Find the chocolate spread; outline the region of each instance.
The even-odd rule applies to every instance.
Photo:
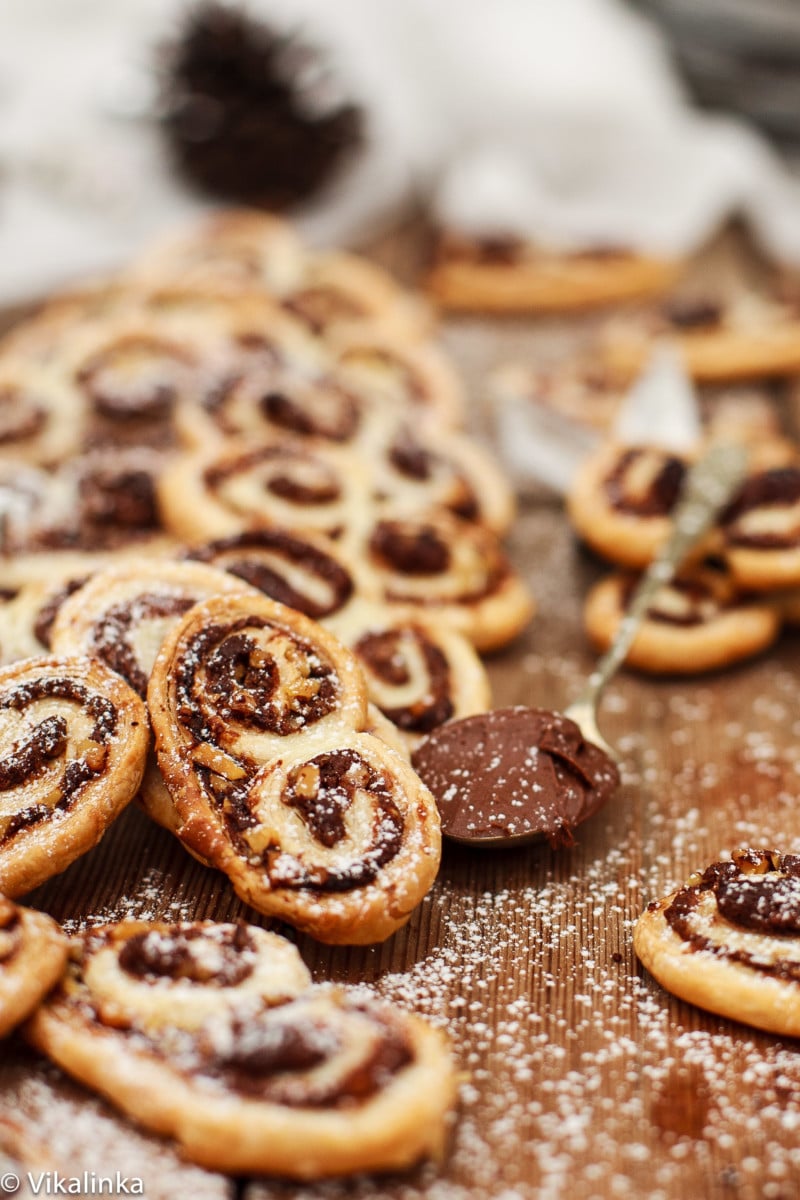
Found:
[[[88,576],[84,576],[76,579],[69,580],[42,605],[37,614],[33,627],[34,634],[41,645],[49,650],[51,646],[51,640],[52,628],[59,611],[66,600],[85,583]]]
[[[777,978],[800,981],[800,962],[787,958],[772,963],[765,957],[747,950],[730,948],[697,931],[691,920],[704,894],[713,892],[720,916],[736,928],[773,937],[800,936],[800,855],[781,855],[775,851],[746,850],[735,853],[732,861],[712,864],[700,875],[678,890],[664,911],[664,919],[682,940],[689,943],[693,950],[707,952]]]
[[[294,533],[280,529],[265,529],[246,532],[213,542],[190,553],[189,558],[210,563],[244,580],[271,598],[301,612],[315,620],[319,620],[340,610],[351,597],[354,585],[348,571],[332,556]],[[274,564],[274,557],[285,558],[287,562],[300,567],[323,582],[330,593],[330,599],[326,601],[302,593]],[[266,553],[263,559],[259,556],[260,550]]]
[[[381,711],[398,727],[409,732],[426,733],[450,719],[454,710],[451,692],[451,682],[448,662],[441,649],[427,638],[423,630],[416,627],[407,626],[402,628],[368,633],[361,637],[354,647],[355,652],[373,676],[386,686],[402,688],[408,684],[411,678],[404,645],[408,638],[412,638],[424,661],[426,672],[425,684],[418,698],[410,704],[399,706],[380,704]]]
[[[619,786],[619,773],[613,761],[598,747],[584,739],[578,726],[569,718],[547,710],[521,707],[491,711],[441,725],[422,743],[413,756],[413,765],[436,799],[445,835],[479,844],[484,839],[542,833],[555,846],[572,844],[574,828],[604,804]]]
[[[655,455],[657,451],[632,448],[622,453],[613,469],[605,479],[605,490],[610,503],[619,511],[640,516],[667,516],[675,505],[681,492],[686,471],[686,462],[674,456],[658,455],[662,460],[645,493],[633,496],[626,487],[626,473],[645,454]]]
[[[722,303],[706,298],[676,298],[664,305],[662,310],[665,318],[673,327],[683,330],[691,330],[701,328],[713,328],[721,323],[723,312]]]

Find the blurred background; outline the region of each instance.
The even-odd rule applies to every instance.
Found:
[[[562,0],[556,5],[497,0],[490,6],[470,0],[251,0],[247,3],[180,0],[4,0],[0,61],[0,300],[26,299],[79,274],[114,268],[157,231],[215,203],[253,204],[290,211],[313,242],[360,242],[415,212],[437,227],[473,238],[513,237],[567,251],[613,245],[669,256],[692,254],[731,217],[743,218],[764,253],[783,263],[800,263],[800,225],[793,162],[800,153],[800,5],[790,0],[639,0]]]

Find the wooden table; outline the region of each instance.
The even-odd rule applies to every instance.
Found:
[[[624,786],[618,799],[579,831],[579,843],[570,851],[529,848],[499,854],[447,847],[438,882],[407,928],[379,948],[328,948],[299,937],[300,950],[317,979],[361,983],[422,1013],[449,1030],[466,1080],[447,1159],[404,1176],[308,1186],[232,1181],[182,1166],[168,1145],[141,1133],[13,1040],[0,1044],[0,1119],[28,1120],[62,1173],[102,1169],[144,1176],[148,1197],[243,1196],[250,1200],[540,1200],[632,1197],[790,1200],[800,1194],[800,1057],[797,1046],[706,1014],[669,997],[639,968],[631,949],[631,926],[645,904],[696,869],[742,843],[800,851],[800,639],[788,636],[757,662],[693,682],[620,676],[609,690],[602,716],[603,730],[624,753]],[[223,877],[198,865],[165,833],[132,808],[114,825],[98,848],[28,898],[72,928],[117,917],[259,919],[235,898]],[[538,595],[540,612],[524,637],[489,663],[497,705],[524,702],[560,708],[572,697],[593,661],[581,631],[581,599],[600,568],[574,542],[557,499],[540,497],[523,503],[510,551]],[[534,359],[560,341],[583,337],[592,323],[496,323],[463,319],[446,323],[444,338],[468,376],[478,425],[486,425],[476,389],[487,367],[511,353]],[[396,239],[390,255],[407,257]]]

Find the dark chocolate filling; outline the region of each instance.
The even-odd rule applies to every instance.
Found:
[[[186,366],[187,360],[176,348],[153,339],[131,336],[113,344],[90,359],[77,373],[77,381],[91,399],[95,409],[101,415],[112,420],[127,421],[132,419],[161,420],[168,416],[178,394],[177,385],[170,377],[170,368]],[[121,357],[123,363],[132,354],[142,355],[145,369],[144,381],[116,377],[116,360]],[[152,367],[154,357],[164,363],[166,378],[160,382],[153,382]]]
[[[645,494],[634,496],[627,491],[626,473],[645,453],[653,452],[632,448],[622,453],[612,471],[605,479],[605,490],[611,505],[619,511],[645,517],[661,517],[669,515],[680,495],[686,472],[686,464],[679,458],[665,455]]]
[[[298,812],[313,839],[330,850],[347,837],[346,816],[358,790],[369,792],[374,804],[371,845],[361,857],[334,867],[308,866],[278,846],[264,851],[265,862],[272,886],[296,889],[311,888],[329,891],[345,891],[364,886],[376,877],[380,868],[396,856],[402,845],[404,826],[403,816],[393,797],[391,786],[386,777],[352,750],[340,750],[321,754],[290,771],[282,802]]]
[[[398,727],[409,732],[426,733],[450,719],[454,711],[451,693],[451,682],[448,662],[441,649],[429,640],[418,628],[407,627],[401,630],[390,630],[366,634],[354,645],[355,652],[373,675],[390,686],[401,687],[409,683],[410,675],[403,651],[403,645],[408,636],[412,636],[423,657],[427,673],[426,685],[422,694],[413,704],[401,706],[380,706],[385,716]]]
[[[219,745],[230,723],[237,724],[286,736],[314,723],[333,710],[338,700],[338,681],[332,666],[321,658],[312,646],[287,631],[307,660],[308,695],[295,695],[289,702],[281,697],[281,683],[277,664],[245,631],[268,627],[267,620],[254,616],[248,616],[224,625],[212,624],[199,631],[183,652],[176,673],[176,697],[179,719],[197,740]],[[204,668],[202,683],[197,683],[197,672]]]
[[[119,967],[136,978],[152,981],[162,977],[224,987],[235,987],[252,974],[255,962],[255,947],[253,939],[245,925],[238,923],[211,929],[192,927],[164,930],[150,930],[134,935],[125,942],[119,953]],[[195,943],[212,940],[217,953],[207,958],[196,952]]]
[[[360,415],[358,404],[354,398],[333,384],[329,384],[324,390],[277,389],[268,391],[260,398],[259,405],[266,418],[283,429],[307,436],[316,436],[336,442],[345,442],[352,438],[358,428]]]
[[[231,477],[263,465],[276,465],[275,473],[264,476],[263,485],[265,490],[294,504],[314,506],[332,503],[341,497],[341,487],[333,471],[329,465],[311,457],[305,457],[298,451],[285,446],[267,446],[207,468],[204,478],[206,485],[213,491],[217,491]],[[310,483],[307,476],[301,479],[292,475],[292,461],[302,463],[312,462],[317,469],[319,478]]]
[[[49,818],[54,810],[66,810],[87,783],[104,771],[107,758],[107,747],[117,728],[117,714],[112,702],[68,678],[48,677],[16,685],[0,698],[0,707],[21,711],[39,699],[58,698],[70,701],[84,708],[94,721],[89,736],[95,747],[95,753],[66,762],[60,786],[60,796],[53,808],[40,804],[31,805],[17,812],[8,822],[0,842],[7,843],[19,832]],[[67,726],[64,716],[47,717],[30,731],[29,735],[22,738],[0,762],[0,791],[6,791],[20,786],[43,770],[47,763],[61,757],[67,748]]]
[[[771,963],[745,949],[730,949],[692,928],[692,917],[704,893],[713,892],[720,915],[737,928],[774,937],[800,935],[800,856],[779,854],[767,851],[746,851],[734,856],[734,861],[711,864],[702,874],[697,882],[684,885],[664,910],[665,920],[680,938],[696,951],[704,951],[779,979],[800,981],[800,961],[786,959]],[[770,878],[764,871],[773,872]]]
[[[432,526],[416,525],[406,529],[400,522],[381,521],[376,526],[369,543],[371,552],[392,570],[414,576],[440,575],[448,569],[451,559],[449,548]]]
[[[800,543],[800,526],[790,533],[764,533],[748,534],[737,530],[736,523],[744,515],[756,509],[788,507],[800,501],[800,468],[788,466],[762,472],[747,479],[738,494],[723,515],[722,522],[728,542],[733,545],[762,549],[793,547]]]

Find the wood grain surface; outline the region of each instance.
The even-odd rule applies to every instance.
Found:
[[[367,1178],[304,1187],[268,1181],[232,1181],[180,1166],[169,1145],[145,1136],[12,1040],[0,1045],[0,1162],[5,1120],[28,1126],[60,1170],[117,1169],[145,1176],[148,1197],[241,1196],[251,1200],[526,1200],[634,1197],[790,1200],[800,1194],[800,1057],[797,1045],[715,1018],[669,997],[637,965],[631,947],[631,926],[646,902],[738,844],[800,850],[800,638],[787,635],[759,661],[693,682],[619,675],[606,696],[600,724],[624,757],[624,786],[616,801],[582,828],[574,849],[555,852],[546,847],[481,853],[448,846],[436,886],[405,929],[380,947],[329,948],[300,937],[298,946],[317,979],[364,984],[448,1028],[465,1082],[447,1157],[401,1177]],[[529,703],[560,708],[573,697],[593,661],[581,630],[581,599],[601,568],[574,542],[557,499],[541,495],[524,501],[510,544],[512,556],[537,593],[540,612],[524,637],[489,662],[496,704]],[[113,826],[99,847],[27,899],[73,928],[121,916],[259,918],[236,899],[222,876],[199,865],[133,807]],[[528,324],[465,320],[447,323],[443,336],[470,382],[476,426],[487,433],[492,415],[481,402],[480,383],[489,367],[511,354],[532,360],[584,335],[593,322]],[[408,266],[414,256],[395,238],[384,255]]]

